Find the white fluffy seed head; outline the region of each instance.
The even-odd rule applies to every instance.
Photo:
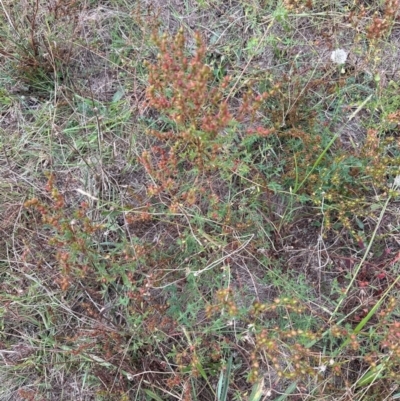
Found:
[[[337,49],[331,52],[331,59],[333,63],[341,65],[345,63],[347,59],[348,53],[343,49]]]

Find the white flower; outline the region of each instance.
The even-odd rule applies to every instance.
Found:
[[[333,63],[341,65],[345,63],[347,59],[348,54],[345,50],[341,49],[337,49],[331,52],[331,59]]]
[[[394,180],[393,185],[393,187],[400,189],[400,175],[397,175]]]

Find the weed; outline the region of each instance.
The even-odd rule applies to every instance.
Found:
[[[7,18],[7,24],[2,31],[0,52],[9,63],[14,75],[28,85],[31,89],[42,95],[54,89],[54,83],[66,79],[67,71],[75,52],[75,43],[79,28],[78,20],[81,7],[78,2],[71,2],[68,7],[57,1],[45,6],[38,0],[36,0],[27,4],[27,10],[22,10],[22,4],[15,4],[8,6],[2,3],[3,11]],[[66,36],[69,42],[64,41]]]
[[[150,8],[141,1],[133,8],[123,0],[107,2],[26,2],[26,7],[3,0],[0,21],[0,79],[4,87],[0,92],[0,205],[2,238],[0,242],[0,348],[2,389],[0,399],[180,400],[341,399],[368,400],[399,397],[396,388],[400,363],[398,305],[399,179],[400,175],[398,70],[397,56],[398,0],[329,5],[321,1],[243,2],[228,5],[218,0],[187,3],[165,2]]]

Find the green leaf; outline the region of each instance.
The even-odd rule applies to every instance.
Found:
[[[126,91],[122,88],[121,88],[113,95],[112,102],[113,103],[115,103],[119,101],[124,96],[125,92]]]
[[[380,210],[382,207],[382,205],[380,204],[371,204],[370,207],[372,211]]]
[[[360,221],[362,220],[359,220],[356,216],[356,222],[358,226],[361,230],[364,230],[364,224]]]
[[[159,401],[163,401],[159,396],[151,391],[152,390],[145,389],[144,392],[150,397],[154,400]]]
[[[279,191],[283,191],[283,187],[278,183],[274,181],[272,181],[268,183],[268,188],[274,192],[274,193],[278,193]]]
[[[198,362],[196,366],[204,380],[207,382],[208,381],[207,376],[201,364],[199,363]]]

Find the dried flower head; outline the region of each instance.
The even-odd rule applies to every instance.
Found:
[[[345,63],[347,59],[348,54],[349,53],[342,49],[337,49],[331,52],[331,59],[333,63],[341,65]]]

